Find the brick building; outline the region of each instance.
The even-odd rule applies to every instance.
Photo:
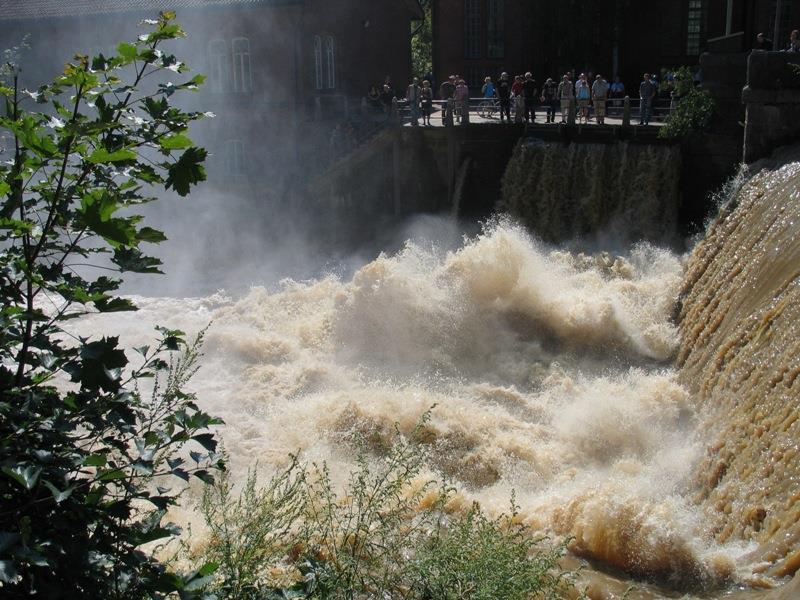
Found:
[[[267,185],[279,193],[301,175],[305,164],[313,163],[331,128],[359,104],[371,84],[382,81],[387,74],[399,83],[408,81],[411,69],[410,31],[412,22],[423,17],[418,0],[161,0],[0,0],[0,49],[16,45],[27,33],[30,49],[23,54],[23,84],[32,88],[55,75],[75,52],[114,54],[116,45],[140,34],[137,25],[142,18],[152,18],[159,10],[174,9],[189,38],[179,41],[174,52],[197,72],[207,74],[207,83],[193,100],[201,109],[216,112],[217,118],[200,124],[197,139],[213,151],[209,166],[212,180],[263,192]]]
[[[518,74],[531,69],[540,81],[547,76],[554,77],[568,70],[601,72],[609,76],[619,74],[627,83],[638,82],[643,72],[684,65],[698,65],[700,54],[709,48],[709,40],[732,37],[723,47],[727,51],[732,44],[738,52],[750,48],[757,31],[772,33],[776,0],[591,0],[563,0],[559,2],[540,0],[433,0],[434,67],[437,81],[455,72],[465,77],[472,87],[478,85],[485,75],[497,76],[502,70]],[[789,28],[800,26],[800,0],[782,0],[781,39],[788,37]]]

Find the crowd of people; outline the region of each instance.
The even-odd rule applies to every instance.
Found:
[[[504,71],[495,83],[490,76],[485,77],[481,90],[481,98],[492,106],[492,114],[496,104],[501,122],[513,122],[522,123],[535,123],[537,105],[545,108],[545,123],[555,123],[559,110],[561,123],[569,121],[570,112],[574,107],[576,121],[586,123],[593,117],[598,124],[604,125],[609,106],[619,110],[627,93],[626,87],[617,75],[610,84],[601,74],[581,73],[576,79],[573,72],[565,73],[558,82],[548,77],[540,87],[530,72],[512,77]],[[403,94],[396,92],[388,75],[381,86],[371,86],[366,100],[374,108],[390,115],[398,99],[404,98],[409,111],[412,125],[418,126],[421,118],[423,126],[431,126],[435,95],[432,73],[421,79],[415,77]],[[470,93],[467,81],[458,75],[451,75],[438,87],[438,99],[442,101],[441,117],[443,124],[468,123]],[[639,125],[648,125],[652,117],[654,103],[660,91],[669,90],[670,72],[663,72],[662,77],[667,86],[660,86],[657,76],[645,73],[638,87],[639,109]],[[783,51],[800,53],[800,31],[793,30]],[[753,49],[762,50],[773,50],[773,42],[759,32]]]
[[[485,77],[481,92],[481,99],[498,104],[500,122],[512,122],[512,107],[514,123],[536,123],[536,109],[540,106],[545,107],[545,123],[554,123],[560,109],[562,123],[568,121],[573,104],[577,110],[576,117],[580,122],[589,122],[591,109],[598,124],[605,124],[608,103],[621,107],[627,89],[617,76],[611,84],[600,74],[592,77],[582,72],[573,84],[573,73],[565,73],[558,82],[549,77],[540,88],[531,72],[511,77],[505,71],[495,83],[490,76]],[[439,86],[439,99],[443,101],[442,119],[445,124],[454,122],[467,123],[469,118],[469,89],[465,80],[459,76],[453,74]],[[652,112],[652,106],[659,90],[658,83],[646,73],[638,89],[642,107],[640,124],[645,125],[649,124]],[[406,98],[411,108],[412,125],[416,121],[415,108],[419,95],[416,80],[409,87]],[[423,124],[430,125],[430,102],[421,109]],[[430,88],[429,81],[423,81],[426,90]],[[452,112],[447,108],[452,105]]]

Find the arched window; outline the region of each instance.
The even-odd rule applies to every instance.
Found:
[[[327,36],[324,41],[325,46],[326,86],[329,89],[335,89],[336,85],[335,68],[335,42],[333,36]]]
[[[228,56],[227,45],[224,40],[218,39],[209,42],[208,47],[208,69],[210,86],[212,91],[219,92],[225,91],[228,85]]]
[[[314,51],[315,73],[315,88],[319,90],[323,89],[323,66],[322,43],[322,37],[318,35],[314,39]]]
[[[482,15],[482,0],[464,0],[464,58],[482,58],[482,24],[483,20]]]
[[[488,0],[487,39],[487,58],[504,58],[505,50],[504,42],[505,36],[505,21],[504,0]]]
[[[252,91],[252,81],[249,40],[246,38],[236,38],[232,40],[233,60],[233,86],[235,92],[244,93]]]
[[[335,89],[336,85],[336,48],[335,39],[331,36],[327,35],[323,36],[317,35],[314,39],[315,86],[316,90],[331,89]]]

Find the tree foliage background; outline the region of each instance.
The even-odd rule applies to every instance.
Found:
[[[432,12],[430,0],[422,0],[421,4],[424,11],[424,20],[419,24],[412,24],[413,29],[412,34],[412,71],[414,75],[422,77],[429,73],[433,72],[432,43]]]

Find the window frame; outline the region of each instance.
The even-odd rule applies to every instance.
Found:
[[[208,64],[209,82],[211,91],[216,92],[224,92],[229,86],[228,69],[227,69],[229,57],[227,42],[223,39],[217,38],[209,41],[207,45]],[[222,52],[215,52],[215,48],[221,48]]]
[[[231,40],[231,52],[233,71],[233,91],[237,93],[251,93],[253,90],[253,83],[250,44],[249,38],[245,37],[236,37]]]

